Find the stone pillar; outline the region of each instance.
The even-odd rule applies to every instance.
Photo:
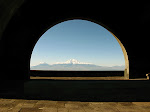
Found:
[[[125,69],[124,73],[124,77],[125,79],[129,79],[129,69]]]

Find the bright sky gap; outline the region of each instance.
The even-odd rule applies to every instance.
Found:
[[[93,22],[92,22],[85,20],[76,19],[74,20],[70,20],[63,22],[60,23],[52,27],[43,34],[36,44],[32,53],[30,65],[31,66],[39,65],[41,63],[46,63],[50,65],[67,62],[68,60],[72,59],[76,60],[80,63],[89,63],[95,65],[102,66],[106,66],[110,67],[115,66],[124,66],[125,64],[124,56],[121,48],[119,44],[115,38],[108,30],[101,26]]]

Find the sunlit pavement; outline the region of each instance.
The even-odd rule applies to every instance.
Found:
[[[0,99],[0,112],[150,112],[150,102],[84,102],[60,101],[41,100],[31,100],[13,99]]]

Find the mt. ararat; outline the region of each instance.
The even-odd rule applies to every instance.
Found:
[[[80,61],[73,59],[69,59],[71,60],[67,60],[66,62],[58,62],[54,64],[50,65],[46,63],[40,63],[40,64],[35,66],[31,66],[31,70],[61,70],[65,71],[63,70],[72,71],[116,71],[114,70],[120,71],[124,71],[125,67],[126,66],[116,66],[110,67],[104,66],[100,66],[89,63],[79,62]]]
[[[70,60],[65,61],[67,62],[58,62],[55,64],[90,64],[92,63],[79,62],[78,60],[74,59],[70,59]]]

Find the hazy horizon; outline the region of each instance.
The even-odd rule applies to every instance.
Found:
[[[105,66],[99,66],[91,63],[81,62],[75,59],[69,59],[71,60],[67,60],[66,62],[57,62],[53,64],[49,64],[44,62],[39,64],[35,66],[31,66],[30,69],[33,70],[48,70],[61,71],[65,71],[63,70],[68,71],[115,71],[113,70],[117,71],[115,70],[119,71],[117,70],[122,71],[124,71],[125,67],[124,65],[120,66],[111,66],[113,67]]]
[[[40,62],[36,65],[33,65],[30,67],[35,66],[42,64],[47,64],[51,65],[58,64],[68,64],[66,62],[70,60],[75,60],[77,59],[70,59],[68,60],[67,60],[64,62],[58,62],[50,63],[44,62]],[[96,64],[85,62],[83,62],[79,63],[82,64],[90,64],[95,65],[97,65]],[[115,66],[126,66],[124,65],[112,65]],[[98,65],[96,66],[101,66],[103,65]],[[109,67],[113,67],[111,66],[106,66]],[[79,60],[77,60],[77,61],[78,61]]]

